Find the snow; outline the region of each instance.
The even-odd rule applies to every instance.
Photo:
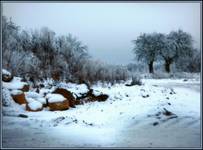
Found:
[[[11,73],[5,69],[2,69],[2,74],[4,74],[10,76],[11,76]]]
[[[43,98],[38,98],[35,100],[43,104],[46,104],[46,99],[42,97]]]
[[[35,92],[32,92],[28,91],[30,92],[25,92],[26,97],[35,98],[43,97],[41,95]]]
[[[62,96],[63,95],[57,94],[49,94],[51,93],[47,94],[46,98],[47,98],[49,103],[62,102],[66,100],[67,99]]]
[[[47,95],[45,94],[50,93],[54,90],[50,89],[42,88],[41,90],[40,88],[39,94],[42,95]]]
[[[97,90],[93,90],[93,94],[96,96],[98,96],[102,94],[103,93]]]
[[[2,83],[2,86],[10,90],[15,90],[22,89],[24,85],[28,84],[26,82],[22,82],[21,79],[22,78],[14,77],[12,81],[10,82],[3,82],[2,80],[3,85]]]
[[[28,104],[28,106],[32,109],[30,110],[35,110],[43,108],[42,107],[42,103],[41,103],[37,101],[30,101]]]
[[[185,147],[196,147],[200,146],[200,90],[196,90],[196,83],[200,88],[200,81],[194,80],[183,81],[183,79],[174,80],[168,79],[155,80],[151,79],[143,79],[144,84],[140,86],[125,86],[125,84],[116,84],[110,87],[106,86],[96,85],[92,87],[95,94],[101,93],[110,95],[106,102],[97,102],[87,103],[83,105],[77,105],[76,108],[71,108],[65,111],[49,111],[45,109],[39,112],[26,112],[21,109],[20,113],[23,113],[29,116],[27,120],[13,117],[3,117],[4,121],[3,128],[4,131],[5,145],[16,145],[21,148],[23,144],[29,147],[36,147],[40,146],[49,147],[119,147]],[[46,97],[49,102],[55,102],[59,99],[63,101],[65,99],[62,95],[49,93]],[[173,118],[171,118],[163,114],[164,108],[178,116]],[[77,89],[71,83],[68,89]],[[156,122],[158,123],[156,126],[152,125]],[[21,142],[17,141],[16,139],[21,139]],[[63,84],[63,88],[68,86]],[[79,90],[74,90],[79,94]],[[36,132],[40,132],[40,134],[35,134]],[[40,141],[45,138],[44,142]],[[13,136],[14,130],[16,134]],[[32,93],[31,95],[36,95]]]
[[[24,93],[20,90],[12,90],[11,93],[11,95],[18,95]]]
[[[29,103],[36,101],[35,99],[31,98],[26,98],[26,101]]]
[[[46,100],[43,96],[43,95],[40,94],[35,92],[25,92],[26,99],[27,99],[31,98],[43,104],[46,104]]]
[[[14,102],[12,99],[12,98],[8,89],[4,88],[2,90],[2,98],[3,106],[7,106],[5,107],[11,106]]]

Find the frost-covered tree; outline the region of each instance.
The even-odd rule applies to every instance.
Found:
[[[19,41],[21,46],[23,50],[24,51],[31,51],[32,47],[31,34],[28,32],[30,31],[26,31],[24,30],[20,32],[19,35]]]
[[[145,34],[142,34],[135,40],[132,42],[136,45],[135,46],[133,50],[139,62],[141,60],[147,63],[149,68],[149,72],[152,73],[154,72],[153,65],[154,61],[156,61],[159,55],[160,50],[164,47],[164,43],[163,41],[164,35],[160,33],[155,33],[149,34],[143,33]]]
[[[192,37],[191,35],[187,33],[182,31],[183,30],[179,30],[177,31],[173,31],[169,33],[166,37],[164,41],[165,41],[165,47],[161,49],[160,54],[164,60],[165,62],[165,71],[169,73],[170,71],[170,66],[173,62],[181,57],[184,57],[192,55],[192,48],[193,50],[192,43]]]
[[[44,27],[39,30],[32,31],[31,34],[31,50],[37,57],[40,61],[39,74],[41,77],[51,77],[52,71],[54,68],[52,67],[55,67],[54,63],[54,57],[56,57],[56,41],[55,34],[53,31],[46,27]]]
[[[15,24],[13,23],[11,19],[9,21],[4,15],[2,18],[2,53],[3,63],[3,67],[7,69],[8,70],[13,71],[11,70],[10,69],[10,63],[12,55],[12,52],[21,48],[19,48],[18,37],[19,27]]]
[[[68,65],[68,69],[70,73],[71,74],[76,77],[80,76],[80,72],[85,61],[88,57],[87,46],[83,45],[81,41],[80,41],[75,37],[74,37],[70,34],[67,36],[61,36],[57,38],[56,42],[57,48],[57,52],[58,52],[64,57],[66,62]]]
[[[201,55],[200,50],[194,49],[192,51],[192,55],[184,56],[186,57],[181,57],[175,61],[176,69],[177,67],[178,71],[191,72],[200,72],[201,70]]]
[[[45,78],[52,78],[56,80],[66,79],[66,81],[70,81],[82,83],[102,81],[112,82],[127,79],[128,75],[127,69],[121,66],[113,66],[105,64],[91,60],[87,50],[87,46],[77,39],[70,34],[66,36],[56,36],[54,32],[48,28],[44,27],[39,30],[33,30],[29,31],[23,30],[21,31],[11,20],[7,20],[4,16],[2,24],[3,28],[2,32],[3,60],[3,68],[7,69],[13,73],[13,75],[20,76],[33,82]]]

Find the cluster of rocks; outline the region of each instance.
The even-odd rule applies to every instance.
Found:
[[[42,85],[43,89],[49,91],[42,94],[40,93],[40,89],[37,89],[36,92],[30,91],[30,87],[28,83],[24,82],[22,79],[14,77],[9,72],[4,70],[2,73],[3,86],[8,89],[9,89],[12,97],[15,102],[21,105],[24,104],[27,111],[32,111],[34,112],[43,110],[44,107],[48,107],[50,111],[62,110],[66,110],[70,108],[70,107],[75,108],[77,104],[78,105],[83,104],[89,102],[99,101],[99,102],[107,100],[109,96],[105,94],[100,93],[100,94],[95,95],[93,89],[88,89],[90,90],[86,93],[85,93],[80,96],[74,97],[72,92],[64,88],[56,88],[50,92],[50,88],[49,90],[44,88],[46,86]]]

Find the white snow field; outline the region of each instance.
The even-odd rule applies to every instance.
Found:
[[[117,84],[113,86],[106,86],[96,85],[92,88],[97,92],[101,92],[110,95],[106,102],[93,102],[82,105],[78,105],[74,108],[64,111],[49,111],[45,109],[39,112],[29,112],[25,111],[25,107],[12,102],[10,107],[3,107],[3,141],[2,146],[5,148],[37,148],[52,147],[56,148],[102,147],[132,147],[136,148],[141,147],[201,147],[200,103],[201,99],[200,90],[200,80],[196,80],[188,79],[186,82],[181,79],[176,80],[168,79],[143,79],[143,85],[127,86],[124,84]],[[3,96],[10,98],[7,89],[3,89]],[[28,116],[27,118],[17,116],[20,114],[24,114]]]

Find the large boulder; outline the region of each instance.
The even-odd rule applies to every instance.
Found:
[[[40,111],[44,108],[43,107],[42,103],[39,102],[31,98],[29,98],[28,101],[28,103],[26,103],[26,110],[28,111],[37,112],[35,111]]]
[[[14,101],[19,104],[26,104],[27,101],[26,100],[25,95],[22,91],[18,90],[13,90],[12,92],[11,90],[11,95]]]
[[[32,92],[25,92],[25,95],[27,100],[31,98],[31,99],[35,99],[34,100],[39,102],[43,104],[43,107],[46,107],[47,106],[47,102],[45,98],[44,99],[43,95],[38,94],[40,93]]]
[[[69,107],[69,101],[67,100],[62,101],[64,102],[60,102],[48,103],[49,108],[51,111],[62,110],[67,110]]]
[[[76,99],[75,98],[70,91],[67,90],[62,88],[58,88],[52,93],[55,93],[63,95],[63,97],[65,97],[69,102],[69,106],[71,107],[75,107]]]
[[[66,99],[63,95],[59,94],[47,94],[46,97],[48,102],[48,106],[51,111],[60,110],[65,110],[69,109],[69,100]]]
[[[13,75],[11,73],[4,69],[2,69],[2,80],[5,82],[9,82],[13,79]]]

